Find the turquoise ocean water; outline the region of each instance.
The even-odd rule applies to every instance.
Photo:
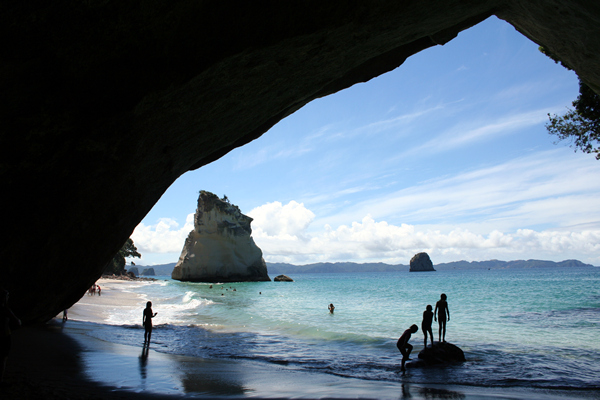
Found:
[[[295,282],[267,282],[218,284],[186,283],[166,279],[142,285],[132,285],[130,290],[153,302],[153,308],[157,313],[151,348],[161,352],[211,358],[246,359],[289,366],[305,370],[378,381],[468,385],[491,387],[517,387],[555,389],[582,389],[594,393],[600,389],[600,268],[540,268],[536,269],[461,270],[414,273],[299,274],[292,276]],[[423,347],[423,336],[420,327],[423,311],[428,303],[434,307],[442,292],[447,294],[451,318],[447,326],[446,340],[463,349],[468,362],[446,368],[410,369],[404,377],[399,373],[400,355],[395,345],[399,335],[413,323],[420,329],[412,338],[414,359]],[[101,339],[127,344],[142,342],[141,324],[142,304],[140,308],[111,310],[108,321],[114,328],[90,332]],[[326,308],[330,302],[337,307],[332,315]],[[434,321],[433,333],[436,341],[439,331]]]

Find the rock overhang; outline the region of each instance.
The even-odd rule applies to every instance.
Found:
[[[4,209],[10,211],[5,230],[12,233],[2,246],[0,282],[11,291],[12,306],[26,322],[45,321],[77,300],[101,273],[103,267],[173,181],[188,170],[197,169],[261,135],[280,120],[314,99],[373,78],[399,66],[407,57],[426,48],[449,41],[461,31],[494,14],[507,21],[535,42],[546,46],[576,70],[582,79],[598,92],[600,85],[600,35],[593,34],[600,25],[600,6],[591,1],[433,1],[411,2],[383,1],[364,3],[348,1],[316,2],[238,2],[154,1],[20,2],[8,0],[0,5],[0,29],[3,39],[0,49],[0,86],[2,90],[0,157]],[[31,238],[34,226],[44,227],[47,234]]]

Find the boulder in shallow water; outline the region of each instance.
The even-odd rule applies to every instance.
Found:
[[[425,348],[418,354],[418,360],[413,361],[406,367],[419,367],[448,364],[466,361],[463,351],[456,345],[446,342],[434,342],[433,345]]]
[[[274,278],[274,281],[281,282],[293,282],[293,279],[287,276],[282,274]]]

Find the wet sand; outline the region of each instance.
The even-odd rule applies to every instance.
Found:
[[[205,359],[160,353],[144,347],[140,344],[124,345],[98,340],[89,335],[91,330],[112,328],[104,323],[111,304],[140,308],[145,299],[120,289],[132,284],[118,281],[101,281],[102,297],[86,296],[69,311],[69,320],[65,323],[57,318],[42,326],[21,328],[13,333],[13,349],[9,358],[5,380],[7,386],[0,388],[0,399],[153,399],[208,398],[236,399],[241,398],[284,398],[319,399],[332,398],[409,399],[463,399],[467,400],[600,398],[598,393],[563,392],[505,388],[483,388],[450,386],[431,386],[363,380],[301,370],[297,367],[244,360]]]

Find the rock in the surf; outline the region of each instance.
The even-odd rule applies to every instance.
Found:
[[[409,271],[414,272],[431,271],[435,271],[433,264],[428,254],[424,252],[422,252],[413,256],[410,261],[410,267]]]
[[[407,367],[419,367],[435,365],[441,365],[462,362],[466,361],[463,351],[456,345],[446,342],[434,342],[433,345],[425,348],[418,353],[418,359],[411,362]]]
[[[287,276],[282,274],[283,275],[280,275],[276,276],[273,280],[277,282],[293,282],[293,279]]]
[[[238,207],[230,203],[226,196],[222,199],[208,191],[201,191],[198,200],[197,208],[194,218],[194,229],[189,234],[186,240],[179,259],[172,273],[172,278],[181,281],[208,282],[270,281],[261,249],[257,246],[251,236],[251,218],[241,213]]]

